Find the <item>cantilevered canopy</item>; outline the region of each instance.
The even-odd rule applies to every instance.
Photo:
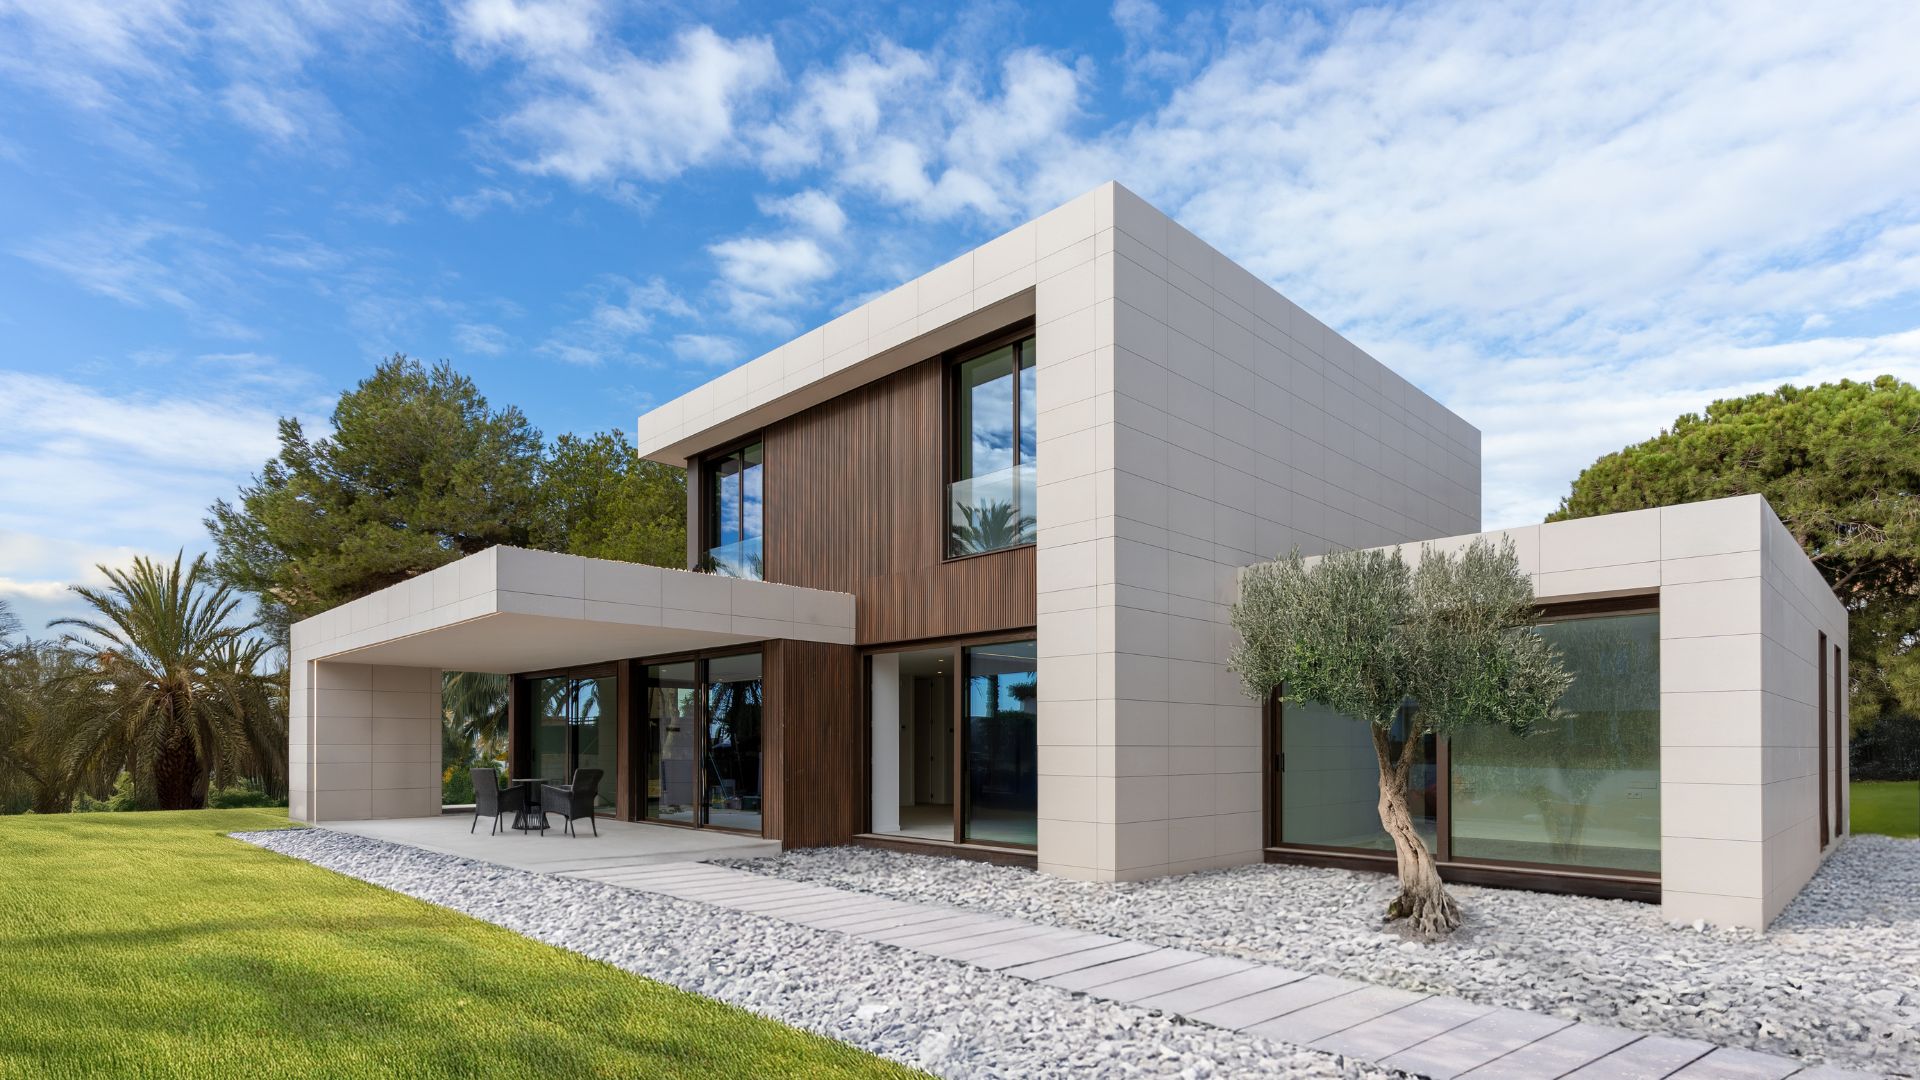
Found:
[[[851,645],[854,639],[854,598],[847,594],[596,559],[501,547],[480,553],[295,624],[291,631],[294,663],[322,660],[362,664],[510,673],[693,650],[766,639],[791,639]]]

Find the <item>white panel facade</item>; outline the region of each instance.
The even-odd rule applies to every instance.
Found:
[[[1043,249],[1035,299],[1041,361],[1039,599],[1041,726],[1040,865],[1051,872],[1099,880],[1134,878],[1257,861],[1263,847],[1261,713],[1225,666],[1236,569],[1298,546],[1308,553],[1445,535],[1479,527],[1479,432],[1125,189],[1109,184],[1035,222]]]
[[[312,661],[301,662],[293,668],[290,704],[290,817],[307,822],[427,816],[441,812],[441,671],[434,669]]]

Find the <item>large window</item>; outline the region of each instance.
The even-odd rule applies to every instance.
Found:
[[[1451,790],[1452,852],[1455,858],[1646,872],[1659,871],[1660,840],[1659,733],[1660,703],[1658,614],[1646,613],[1547,622],[1538,629],[1558,650],[1575,680],[1560,702],[1565,714],[1553,727],[1524,737],[1492,728],[1466,729],[1451,739]]]
[[[757,833],[763,831],[762,747],[764,688],[761,656],[758,652],[647,666],[647,737],[645,746],[643,819],[675,824],[716,827]]]
[[[1555,725],[1524,737],[1493,728],[1466,729],[1443,741],[1427,735],[1417,753],[1407,795],[1416,826],[1435,855],[1442,860],[1549,866],[1653,875],[1660,867],[1659,718],[1659,616],[1653,611],[1552,619],[1537,630],[1555,645],[1575,679],[1560,702],[1565,715]],[[1376,812],[1378,768],[1368,726],[1312,705],[1292,704],[1280,709],[1274,766],[1279,770],[1274,835],[1281,844],[1390,852]],[[1405,714],[1393,730],[1396,753]]]
[[[705,569],[720,575],[758,580],[763,579],[763,521],[764,445],[758,441],[707,460],[703,466]]]
[[[961,556],[1035,542],[1037,527],[1035,508],[1037,425],[1034,338],[1027,337],[956,365],[954,389],[955,410],[951,481],[948,488],[948,555]]]
[[[872,792],[871,832],[954,843],[1033,847],[1037,841],[1037,662],[1033,640],[961,646],[955,645],[874,654],[869,658]]]

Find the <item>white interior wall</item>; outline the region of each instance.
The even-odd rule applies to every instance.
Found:
[[[877,833],[899,832],[903,762],[910,760],[910,745],[904,745],[910,737],[902,735],[901,684],[898,653],[880,653],[871,657],[871,744],[872,748],[871,829]]]

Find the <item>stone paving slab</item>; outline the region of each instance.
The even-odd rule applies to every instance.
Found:
[[[1117,942],[1121,939],[1103,935],[1048,927],[1046,932],[1029,938],[978,945],[945,954],[947,958],[983,967],[988,966],[985,961],[999,962],[1001,966],[1012,966],[1002,959],[1011,956],[1023,956],[1031,960],[1067,954]]]
[[[1119,959],[1154,951],[1155,947],[1142,942],[1122,941],[1115,944],[1059,957],[1008,966],[1002,969],[1009,974],[1035,981],[1057,974],[1074,971]]]
[[[1364,989],[1367,985],[1354,981],[1325,975],[1311,975],[1304,979],[1188,1014],[1189,1019],[1225,1028],[1243,1029],[1327,1000]]]
[[[1671,1075],[1676,1080],[1778,1080],[1795,1075],[1806,1076],[1798,1061],[1738,1048],[1718,1048]]]
[[[1493,1011],[1491,1007],[1453,998],[1429,996],[1404,1007],[1328,1035],[1311,1044],[1316,1048],[1325,1049],[1370,1061],[1381,1061],[1409,1048],[1456,1029]]]
[[[1197,961],[1203,958],[1203,954],[1177,949],[1159,948],[1131,957],[1038,980],[1043,983],[1072,991],[1089,991],[1106,984]]]
[[[737,910],[938,956],[1096,997],[1182,1016],[1193,1021],[1338,1053],[1439,1080],[1665,1080],[1859,1080],[1870,1075],[1827,1066],[1803,1068],[1796,1060],[1692,1040],[1629,1031],[1369,984],[1016,919],[908,902],[809,883],[786,882],[700,863],[663,862],[555,872]]]
[[[1526,1011],[1500,1008],[1386,1058],[1380,1063],[1435,1080],[1449,1080],[1543,1038],[1572,1024],[1571,1020]]]
[[[1258,965],[1234,957],[1206,956],[1200,960],[1102,985],[1092,991],[1096,996],[1109,1000],[1128,1003],[1258,969]]]
[[[1639,1039],[1639,1033],[1598,1025],[1572,1024],[1462,1075],[1471,1080],[1539,1080],[1543,1077],[1560,1077]]]
[[[1323,1001],[1243,1029],[1250,1033],[1298,1045],[1310,1045],[1327,1036],[1426,999],[1429,995],[1386,987],[1368,986],[1362,989]]]
[[[1196,1012],[1307,978],[1307,973],[1263,965],[1246,971],[1137,1000],[1132,1004],[1190,1018]]]
[[[1661,1080],[1710,1052],[1714,1047],[1702,1041],[1664,1036],[1644,1036],[1597,1060],[1567,1074],[1568,1078],[1580,1080]]]
[[[949,959],[957,959],[960,954],[973,953],[998,945],[1010,944],[1033,939],[1054,932],[1054,928],[1035,925],[987,935],[964,937],[932,945],[917,947],[916,951]]]

